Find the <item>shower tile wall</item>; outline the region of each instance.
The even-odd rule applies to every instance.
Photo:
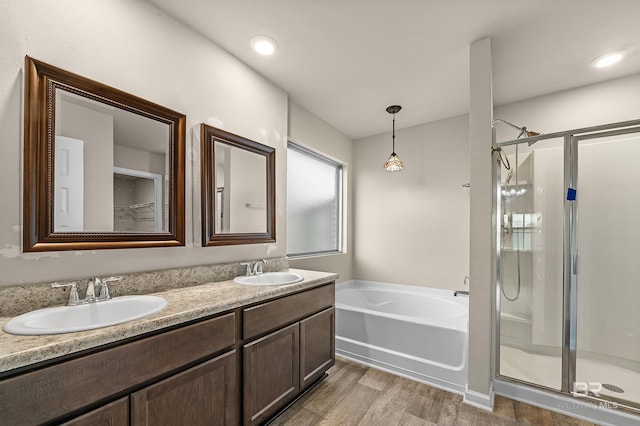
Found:
[[[122,232],[155,232],[155,207],[154,203],[155,194],[152,180],[135,178],[114,174],[114,230]],[[131,206],[146,204],[150,204],[144,207],[136,208]]]

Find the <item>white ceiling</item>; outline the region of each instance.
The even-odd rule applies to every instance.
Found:
[[[391,104],[400,104],[404,108],[397,116],[397,128],[403,128],[468,112],[469,43],[485,37],[491,37],[493,53],[494,104],[499,105],[640,72],[640,0],[179,0],[149,0],[184,23],[200,32],[285,90],[294,101],[354,139],[390,131],[390,116],[384,109]],[[594,69],[589,62],[601,53],[620,48],[628,49],[629,53],[623,62],[609,69]],[[269,35],[278,42],[279,50],[272,57],[262,57],[251,51],[250,38],[259,34]]]

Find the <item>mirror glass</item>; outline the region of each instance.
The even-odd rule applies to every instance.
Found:
[[[216,212],[216,233],[265,233],[267,228],[266,202],[267,204],[266,183],[266,156],[218,141],[214,141],[214,148],[216,192],[216,202],[214,208]]]
[[[24,244],[24,251],[39,251],[168,246],[184,245],[184,182],[185,116],[162,106],[27,57],[25,63]]]
[[[219,129],[202,124],[201,134],[202,169],[203,245],[244,244],[275,241],[275,217],[273,213],[275,201],[275,149]]]
[[[56,90],[55,128],[54,211],[54,232],[168,232],[164,200],[168,200],[168,188],[162,183],[168,180],[169,125],[122,109],[117,108],[62,90]],[[113,194],[110,198],[105,194]]]

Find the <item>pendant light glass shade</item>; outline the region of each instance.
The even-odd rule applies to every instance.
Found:
[[[399,158],[395,153],[392,153],[388,160],[385,162],[384,167],[385,171],[386,171],[390,172],[403,170],[404,167],[402,162]]]
[[[387,112],[393,115],[393,120],[392,143],[392,153],[389,158],[384,164],[384,169],[388,172],[401,171],[404,167],[403,163],[400,159],[395,152],[395,114],[401,110],[401,106],[397,105],[393,105],[386,108]]]

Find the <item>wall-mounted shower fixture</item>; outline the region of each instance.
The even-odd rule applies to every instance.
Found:
[[[504,150],[500,147],[493,145],[491,149],[491,153],[492,155],[497,152],[498,154],[498,162],[502,164],[507,170],[511,170],[511,167],[508,159],[504,153]]]
[[[526,189],[520,187],[518,177],[519,162],[518,161],[518,145],[516,145],[515,160],[515,182],[510,189],[506,189],[514,175],[514,171],[511,167],[508,159],[501,147],[493,146],[491,152],[498,152],[499,156],[499,160],[509,172],[501,191],[501,198],[503,205],[502,212],[505,208],[504,203],[514,201],[516,197],[526,194]],[[522,237],[519,232],[513,232],[513,211],[508,214],[503,216],[503,232],[506,234],[512,233],[516,239],[516,245],[515,249],[517,266],[516,285],[516,293],[513,298],[506,295],[503,277],[499,280],[503,283],[500,287],[502,294],[506,300],[513,302],[519,298],[521,291],[521,271],[520,240]],[[496,123],[503,123],[519,131],[517,139],[538,136],[541,134],[534,131],[530,131],[525,127],[520,127],[512,123],[502,119],[494,118],[491,126],[495,128]],[[501,252],[504,252],[504,235],[501,238]],[[501,261],[505,260],[501,255]]]
[[[520,127],[514,124],[502,119],[494,118],[492,121],[492,126],[494,127],[497,122],[503,123],[515,129],[520,131],[519,135],[517,137],[518,139],[522,137],[523,136],[528,137],[532,137],[540,135],[540,133],[533,131],[528,131],[526,127]]]
[[[508,168],[509,172],[505,181],[505,185],[508,185],[511,180],[513,176],[513,170],[509,169]]]

